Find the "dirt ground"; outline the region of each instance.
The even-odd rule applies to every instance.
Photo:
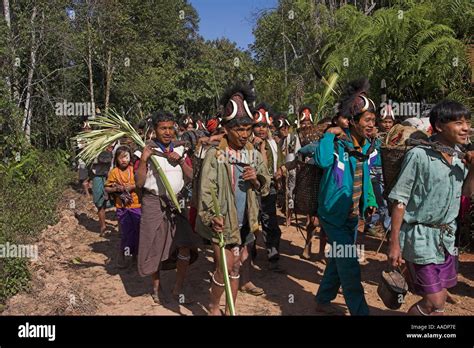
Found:
[[[56,225],[50,226],[42,232],[38,242],[39,260],[31,263],[32,283],[29,291],[15,296],[8,301],[1,315],[207,315],[210,281],[210,273],[212,269],[212,251],[201,247],[199,260],[191,266],[188,274],[186,294],[192,297],[194,304],[181,305],[171,300],[165,302],[163,307],[155,305],[151,298],[151,279],[139,277],[135,266],[128,269],[119,269],[116,264],[120,239],[114,210],[107,211],[107,222],[113,229],[113,233],[107,238],[100,237],[96,211],[92,203],[72,189],[67,189],[58,208],[60,219]],[[236,308],[238,315],[317,315],[314,309],[314,296],[318,288],[325,267],[323,263],[314,259],[308,261],[300,258],[305,240],[294,226],[285,227],[281,218],[282,239],[281,244],[281,265],[287,273],[269,272],[264,250],[259,247],[255,266],[252,270],[252,281],[267,293],[260,297],[239,293]],[[381,253],[375,254],[382,238],[364,237],[365,253],[368,263],[361,266],[363,283],[371,315],[402,315],[419,298],[415,295],[408,293],[402,306],[398,311],[387,310],[376,293],[381,272],[386,266],[386,243],[382,246]],[[458,285],[450,291],[457,304],[448,303],[446,309],[447,315],[474,315],[474,254],[460,254]],[[165,293],[170,294],[175,276],[175,271],[165,271],[162,276]],[[341,293],[333,303],[348,313]],[[313,253],[318,250],[319,240],[314,238]],[[302,216],[300,223],[305,222]]]

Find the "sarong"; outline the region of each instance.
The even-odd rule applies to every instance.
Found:
[[[160,197],[149,193],[144,192],[142,200],[142,212],[140,226],[140,232],[138,258],[138,271],[141,276],[147,276],[156,272],[160,269],[164,270],[175,268],[176,260],[179,247],[188,247],[192,250],[190,264],[197,260],[197,246],[199,242],[197,235],[193,233],[190,225],[184,216],[173,212],[170,208],[167,208]]]

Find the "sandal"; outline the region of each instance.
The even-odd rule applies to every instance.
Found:
[[[106,229],[100,232],[100,237],[106,237],[111,235],[112,233],[111,229],[110,228],[106,228]]]
[[[263,289],[256,286],[251,283],[249,284],[251,284],[248,288],[244,287],[241,287],[239,290],[240,292],[249,294],[255,296],[260,296],[264,294],[265,293]]]

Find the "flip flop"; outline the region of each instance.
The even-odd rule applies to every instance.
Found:
[[[256,286],[254,286],[250,288],[240,288],[239,291],[243,293],[246,293],[255,296],[260,296],[264,294],[265,293],[263,289]]]
[[[106,228],[104,231],[100,232],[100,237],[106,237],[111,235],[112,234],[112,230],[110,228]]]

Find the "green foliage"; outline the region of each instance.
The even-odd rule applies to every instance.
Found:
[[[303,102],[318,106],[325,87],[320,78],[315,76],[314,69],[318,70],[326,79],[334,72],[340,75],[339,84],[361,76],[368,76],[372,86],[371,95],[376,101],[380,92],[379,87],[382,79],[386,80],[388,98],[400,101],[423,101],[434,103],[444,98],[453,98],[474,108],[473,88],[470,82],[470,70],[465,51],[474,30],[474,6],[470,0],[404,0],[380,1],[368,16],[358,1],[358,7],[348,5],[335,8],[308,0],[289,1],[280,0],[276,10],[264,12],[259,18],[254,32],[256,39],[253,49],[257,62],[257,76],[270,75],[263,78],[279,84],[274,91],[261,85],[263,81],[257,81],[257,91],[262,99],[280,104],[299,106]],[[327,104],[336,102],[335,95],[329,95]],[[295,18],[288,18],[291,10]],[[326,107],[323,113],[332,113]],[[289,81],[285,87],[285,75]]]
[[[284,73],[282,70],[271,68],[259,68],[256,75],[256,91],[258,92],[259,100],[264,101],[273,107],[277,111],[285,113],[291,113],[292,110],[289,109],[288,103],[291,87],[285,88],[284,82]]]
[[[373,16],[368,17],[350,5],[342,8],[336,12],[336,21],[341,27],[328,33],[330,43],[323,50],[325,62],[324,67],[325,72],[337,71],[346,80],[366,75],[371,80],[374,95],[382,79],[387,80],[388,94],[392,99],[415,101],[425,100],[433,102],[445,97],[453,89],[460,91],[459,87],[466,84],[466,76],[468,68],[463,43],[455,38],[455,32],[449,27],[429,19],[432,7],[421,3],[400,13],[398,8],[381,9],[375,12]],[[348,26],[356,26],[355,30],[348,31]],[[464,90],[463,95],[468,97],[468,90]]]
[[[55,215],[55,208],[59,198],[65,186],[72,178],[68,165],[69,155],[64,150],[48,151],[30,150],[28,153],[22,154],[18,163],[14,160],[0,167],[0,180],[2,184],[0,190],[0,201],[3,213],[0,219],[0,232],[5,240],[20,240],[35,236],[40,230],[53,222]]]
[[[5,300],[21,291],[28,289],[29,285],[30,275],[28,269],[28,264],[26,259],[16,258],[5,258],[0,260],[0,304],[5,302]]]
[[[313,100],[317,100],[315,114],[316,114],[314,122],[316,123],[325,116],[332,116],[333,111],[333,107],[338,94],[337,90],[337,82],[339,77],[337,73],[334,73],[329,76],[328,80],[324,79],[326,86],[324,90],[321,94],[317,93]]]
[[[259,99],[275,105],[277,109],[287,112],[295,111],[305,102],[316,106],[326,86],[315,73],[315,67],[320,73],[322,64],[319,52],[326,38],[323,34],[333,20],[331,12],[325,5],[307,0],[290,1],[286,0],[281,0],[276,10],[263,13],[258,19],[256,28],[254,29],[255,43],[252,47],[257,63],[257,72],[256,89]]]
[[[79,131],[85,117],[56,114],[56,105],[63,102],[84,103],[92,101],[89,76],[92,81],[94,103],[105,114],[106,95],[109,90],[109,107],[117,110],[133,123],[137,123],[152,111],[165,109],[177,114],[181,105],[189,113],[214,113],[223,90],[239,80],[247,80],[255,67],[249,52],[243,51],[227,39],[206,41],[197,33],[199,20],[197,13],[187,0],[170,1],[166,0],[144,1],[140,0],[80,1],[56,0],[10,1],[11,29],[6,24],[4,15],[0,16],[0,93],[0,205],[2,213],[0,217],[0,242],[32,242],[41,229],[54,222],[57,200],[71,176],[68,165],[72,157],[72,139]],[[26,278],[21,271],[26,263],[8,260],[8,265],[0,259],[0,300],[22,288]],[[29,107],[32,111],[30,143],[25,135],[24,117],[27,112],[26,96],[30,77],[31,96]],[[32,70],[32,56],[34,52],[36,67]],[[89,74],[89,52],[92,72]]]
[[[94,102],[103,112],[109,91],[109,108],[114,108],[134,124],[156,109],[165,109],[178,114],[182,105],[187,113],[211,114],[217,111],[219,99],[225,89],[239,80],[248,82],[250,73],[254,74],[258,101],[266,101],[277,111],[292,115],[302,103],[316,106],[315,117],[332,116],[337,94],[327,89],[327,81],[332,84],[336,93],[341,88],[329,77],[338,74],[338,85],[361,75],[369,77],[372,87],[371,96],[377,101],[381,79],[386,79],[389,98],[401,101],[419,101],[436,102],[443,98],[455,99],[474,109],[473,92],[465,49],[474,31],[474,6],[471,0],[380,0],[370,13],[366,14],[362,0],[356,6],[342,6],[343,1],[279,0],[277,8],[260,13],[254,29],[255,41],[248,52],[224,38],[208,42],[198,35],[199,16],[188,0],[140,0],[80,1],[60,0],[10,1],[11,29],[6,24],[4,16],[0,16],[0,75],[5,78],[0,79],[0,169],[2,214],[0,218],[0,241],[29,239],[54,219],[55,204],[65,183],[70,176],[67,168],[72,139],[79,132],[83,117],[56,115],[56,103],[67,102],[80,103],[91,102],[89,76],[92,81]],[[31,143],[24,135],[23,122],[26,111],[26,93],[31,72]],[[33,51],[35,55],[35,70],[31,70]],[[88,64],[89,52],[92,71],[90,77]],[[37,15],[32,18],[34,7]],[[18,58],[19,65],[12,64]]]
[[[56,206],[66,185],[73,178],[68,166],[69,154],[62,150],[44,152],[37,150],[30,150],[26,153],[22,154],[19,161],[11,160],[9,162],[0,164],[0,205],[2,213],[0,217],[0,244],[10,243],[21,244],[27,244],[34,243],[38,233],[48,225],[54,224],[56,217]],[[0,302],[13,295],[27,286],[29,278],[26,259],[10,258],[0,258]]]
[[[16,120],[10,124],[12,133],[23,133],[22,124],[26,103],[25,99],[28,76],[31,67],[32,33],[36,35],[36,67],[32,76],[31,118],[31,143],[36,147],[45,149],[60,148],[67,149],[71,148],[70,140],[80,129],[84,117],[56,115],[55,104],[64,102],[82,103],[91,102],[88,63],[90,43],[94,105],[105,111],[106,95],[109,90],[109,107],[117,110],[135,124],[156,109],[164,109],[178,114],[182,105],[187,113],[215,113],[222,91],[239,80],[249,80],[249,74],[255,70],[250,53],[239,49],[236,44],[226,39],[206,41],[197,34],[199,18],[195,9],[185,0],[158,0],[154,1],[126,0],[96,1],[39,0],[34,2],[10,1],[12,23],[11,32],[11,42],[7,39],[9,31],[1,15],[0,20],[0,63],[0,74],[18,82],[20,101],[13,101],[13,92],[0,80],[0,111],[4,110],[3,101],[10,102],[4,120],[10,121],[11,108],[15,109]],[[19,58],[20,66],[11,69],[14,58]],[[32,24],[31,18],[34,6],[38,14]],[[9,136],[9,145],[17,143],[16,138]],[[22,149],[12,148],[12,153]]]

